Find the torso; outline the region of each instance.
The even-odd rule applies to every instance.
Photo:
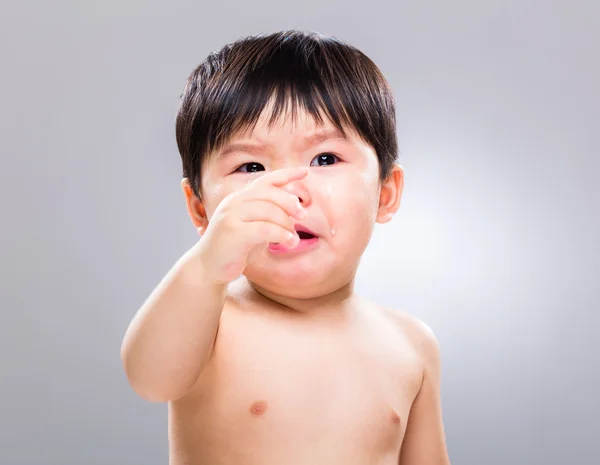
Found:
[[[169,405],[169,433],[170,465],[305,465],[309,464],[346,465],[396,465],[411,405],[418,391],[422,377],[422,366],[417,353],[402,328],[388,311],[372,305],[357,310],[351,319],[342,323],[316,323],[298,316],[281,314],[240,306],[229,300],[224,307],[212,357],[189,395]]]

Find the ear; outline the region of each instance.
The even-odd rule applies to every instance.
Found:
[[[401,165],[395,164],[388,178],[382,183],[380,188],[379,205],[376,220],[377,223],[386,223],[392,219],[399,207],[404,185],[404,171]]]
[[[181,182],[181,187],[184,194],[188,213],[192,222],[197,229],[199,234],[203,234],[208,224],[208,221],[204,204],[194,193],[188,178],[183,178]]]

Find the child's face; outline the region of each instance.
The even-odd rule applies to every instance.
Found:
[[[327,118],[324,126],[318,126],[310,115],[299,111],[295,122],[288,118],[268,129],[266,117],[271,114],[269,108],[262,115],[252,133],[233,138],[228,145],[249,145],[252,149],[239,147],[223,157],[213,156],[206,162],[202,174],[203,203],[208,221],[223,198],[266,173],[283,168],[309,166],[309,172],[306,177],[282,187],[299,198],[309,215],[302,221],[297,221],[318,235],[318,246],[310,250],[288,255],[273,255],[266,247],[254,252],[244,274],[248,280],[271,292],[298,298],[306,298],[327,294],[352,280],[360,259],[370,239],[375,222],[387,222],[398,208],[403,183],[402,168],[396,164],[390,181],[380,184],[378,159],[373,149],[352,131],[347,131],[348,139],[344,141]],[[310,140],[314,135],[331,134],[328,138]]]

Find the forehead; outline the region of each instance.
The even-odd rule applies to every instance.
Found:
[[[359,138],[357,132],[352,128],[342,124],[341,128],[336,126],[322,110],[319,111],[319,118],[315,118],[311,113],[299,106],[292,109],[287,108],[279,114],[274,114],[272,104],[269,104],[261,113],[255,124],[233,134],[218,152],[226,150],[233,144],[240,141],[251,141],[265,145],[281,143],[289,144],[300,150],[327,140],[332,139],[349,143]]]

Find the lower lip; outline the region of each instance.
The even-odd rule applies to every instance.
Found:
[[[297,252],[305,251],[313,249],[317,246],[319,239],[318,237],[314,237],[309,239],[300,239],[300,242],[296,246],[292,248],[284,246],[280,244],[276,244],[272,243],[269,244],[269,250],[274,254],[287,254]]]

